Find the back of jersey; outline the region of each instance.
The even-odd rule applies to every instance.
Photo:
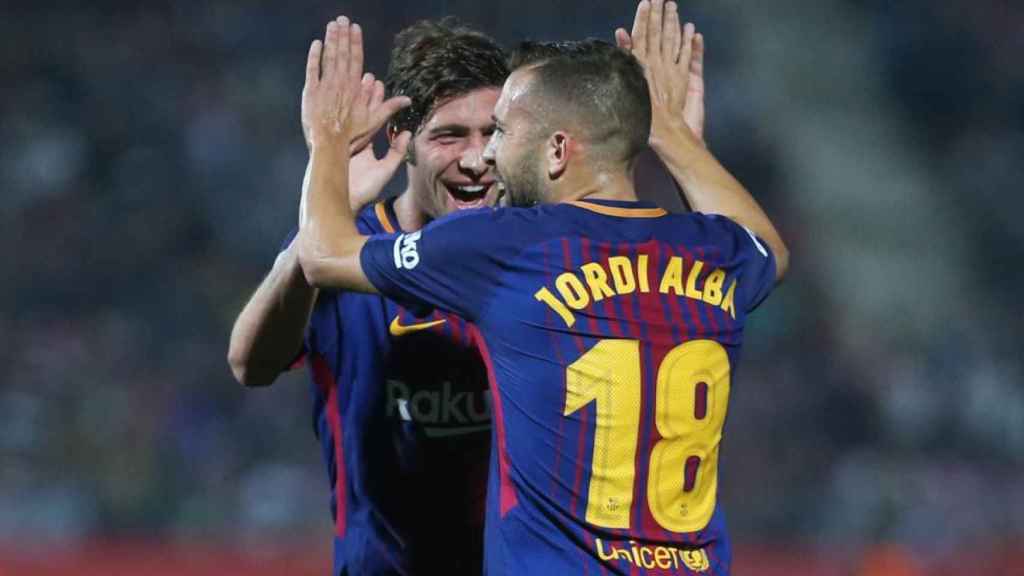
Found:
[[[475,222],[470,218],[424,230],[414,247],[418,269],[386,273],[390,280],[367,270],[374,284],[402,296],[453,309],[476,322],[478,344],[488,367],[494,401],[495,435],[485,546],[488,573],[558,573],[728,574],[731,557],[724,521],[717,499],[719,449],[747,312],[760,302],[774,284],[774,261],[769,251],[750,233],[728,219],[697,214],[670,215],[653,206],[635,202],[589,201],[516,210],[494,211]],[[431,264],[446,250],[450,254],[458,237],[474,239],[474,246],[459,253],[459,277],[485,280],[486,284],[448,282]],[[393,254],[410,247],[395,240]]]

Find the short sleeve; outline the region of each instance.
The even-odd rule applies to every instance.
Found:
[[[726,217],[720,216],[707,216],[720,228],[724,237],[722,243],[728,247],[730,259],[737,264],[739,280],[737,304],[742,303],[742,307],[749,312],[756,308],[768,295],[776,283],[776,268],[775,257],[766,243],[747,228]]]
[[[511,245],[510,238],[499,231],[497,211],[491,208],[456,213],[435,221],[420,231],[408,233],[375,235],[365,244],[360,255],[362,268],[369,280],[382,294],[419,313],[425,313],[435,308],[451,312],[471,321],[476,320],[483,311],[489,296],[503,272],[502,260]]]

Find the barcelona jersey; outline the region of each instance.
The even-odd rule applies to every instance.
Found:
[[[774,256],[758,238],[728,218],[698,214],[670,214],[647,203],[593,200],[523,208],[484,209],[451,215],[413,233],[377,235],[361,250],[361,267],[380,292],[410,307],[430,307],[466,318],[488,369],[495,426],[488,495],[484,570],[490,574],[728,574],[732,556],[717,492],[719,449],[748,313],[764,299],[776,280]]]
[[[420,316],[379,295],[321,291],[307,329],[304,354],[313,379],[315,432],[321,443],[331,485],[331,508],[335,523],[334,574],[480,574],[482,564],[483,521],[491,427],[490,407],[485,368],[473,344],[467,323],[451,314],[439,311]],[[398,224],[389,201],[362,210],[357,225],[364,234],[395,232]]]

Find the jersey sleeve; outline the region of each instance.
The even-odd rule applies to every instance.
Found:
[[[375,235],[365,244],[360,255],[362,268],[371,283],[384,295],[422,315],[436,308],[454,313],[470,321],[476,320],[485,308],[488,298],[503,272],[502,263],[512,245],[508,234],[502,234],[499,212],[490,208],[457,213],[435,221],[420,231],[408,233]]]
[[[748,313],[756,308],[767,296],[775,285],[776,269],[775,257],[766,243],[745,227],[726,217],[714,215],[708,217],[719,230],[731,258],[736,264],[739,278],[737,304],[741,304]]]

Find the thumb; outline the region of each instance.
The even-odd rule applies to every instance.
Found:
[[[405,96],[395,96],[383,102],[372,112],[373,116],[372,124],[376,128],[382,126],[395,114],[402,109],[411,105],[411,99]]]

